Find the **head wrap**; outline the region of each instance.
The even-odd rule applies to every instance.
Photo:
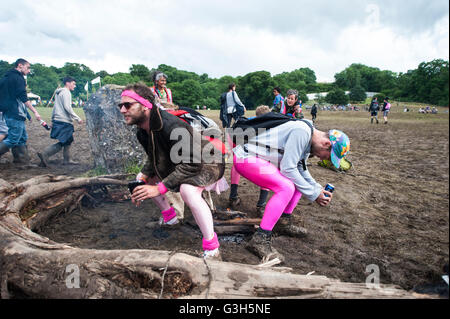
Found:
[[[122,96],[126,96],[134,99],[138,102],[144,106],[149,109],[152,109],[153,105],[151,102],[137,94],[136,92],[129,90],[124,90],[121,95]]]

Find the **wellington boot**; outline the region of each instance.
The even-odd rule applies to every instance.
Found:
[[[63,161],[63,165],[78,165],[81,163],[72,160],[71,157],[70,153],[70,149],[71,145],[65,145],[63,151],[63,156],[64,160]]]
[[[8,146],[5,143],[1,142],[0,143],[0,157],[4,154],[8,152],[10,150]]]
[[[48,167],[48,161],[49,157],[59,152],[62,148],[61,144],[57,143],[56,143],[49,146],[41,153],[37,153],[37,154],[41,161],[39,165],[41,167]]]
[[[25,145],[21,145],[19,146],[13,147],[11,151],[12,151],[13,157],[13,163],[21,164],[25,164],[29,163],[30,159],[29,155],[28,154],[27,146]]]

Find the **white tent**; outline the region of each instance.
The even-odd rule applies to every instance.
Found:
[[[27,92],[27,97],[30,99],[36,99],[40,100],[41,99],[40,96],[37,95],[31,92],[29,92],[28,94]]]

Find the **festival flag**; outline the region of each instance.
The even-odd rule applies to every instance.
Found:
[[[93,84],[100,83],[100,76],[98,76],[98,77],[92,80],[91,83]]]
[[[88,81],[87,81],[85,86],[84,87],[85,91],[88,91]]]

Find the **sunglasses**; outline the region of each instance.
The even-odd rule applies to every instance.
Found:
[[[128,111],[131,107],[131,106],[137,103],[140,103],[138,102],[122,102],[124,103],[119,103],[118,106],[120,111],[123,108],[121,107],[125,107]]]

